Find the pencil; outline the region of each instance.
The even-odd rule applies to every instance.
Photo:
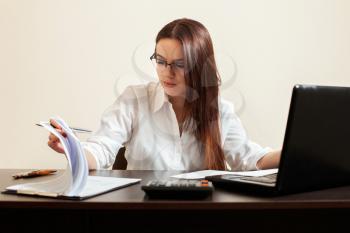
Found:
[[[90,133],[93,131],[89,130],[80,128],[72,127],[70,127],[70,130],[71,128],[74,132],[81,133]],[[36,125],[42,127],[43,127],[43,126],[37,123]]]

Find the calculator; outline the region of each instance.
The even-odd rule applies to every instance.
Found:
[[[211,182],[207,180],[153,180],[144,185],[141,186],[142,190],[146,193],[149,198],[158,198],[165,199],[169,198],[184,199],[205,198],[211,195],[214,189],[214,188]]]

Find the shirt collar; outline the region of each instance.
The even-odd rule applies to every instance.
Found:
[[[169,99],[160,83],[158,83],[155,89],[154,99],[153,104],[153,112],[155,112],[159,110],[166,102],[169,102]]]

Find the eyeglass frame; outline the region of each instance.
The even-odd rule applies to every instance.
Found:
[[[178,61],[175,61],[171,63],[167,63],[167,61],[162,59],[158,59],[157,56],[158,55],[155,51],[150,57],[151,62],[154,59],[155,60],[157,65],[161,65],[164,66],[165,70],[169,65],[171,69],[171,70],[176,71],[184,71],[184,64],[182,65],[180,65],[176,62]],[[159,60],[160,60],[165,63],[164,64],[156,62]]]

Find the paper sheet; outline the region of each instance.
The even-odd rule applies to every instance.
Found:
[[[126,178],[109,177],[93,176],[88,176],[86,185],[85,186],[78,196],[81,197],[91,196],[96,194],[97,193],[101,193],[107,190],[109,190],[113,189],[117,187],[121,187],[132,183],[136,183],[140,181],[142,179]]]
[[[277,173],[279,169],[268,169],[264,170],[251,171],[235,172],[228,171],[210,170],[204,170],[193,172],[180,174],[178,175],[171,176],[172,178],[185,179],[203,179],[207,176],[222,175],[228,174],[240,176],[251,176],[255,177],[267,175]]]

